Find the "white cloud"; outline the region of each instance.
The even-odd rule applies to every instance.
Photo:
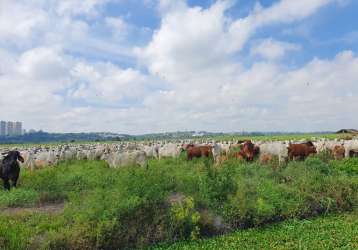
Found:
[[[282,0],[267,9],[262,9],[254,14],[255,23],[258,25],[265,25],[277,22],[290,22],[300,20],[309,16],[316,12],[320,8],[330,3],[337,1],[335,0],[304,0],[296,1],[286,0]]]
[[[9,65],[0,76],[0,87],[3,91],[0,100],[0,107],[1,119],[12,120],[21,120],[25,122],[27,128],[41,128],[52,131],[99,131],[111,129],[118,131],[114,128],[115,122],[103,128],[103,119],[113,120],[112,113],[119,113],[123,115],[128,106],[140,106],[144,97],[150,92],[150,88],[156,88],[157,84],[152,77],[144,75],[132,68],[124,69],[110,63],[93,63],[66,55],[63,51],[55,48],[42,47],[29,50],[19,55],[8,55],[15,64]],[[83,124],[89,123],[82,127],[72,127],[76,124]],[[92,116],[88,116],[93,109]]]
[[[82,15],[86,15],[90,17],[93,17],[99,14],[98,9],[107,3],[111,1],[109,0],[63,0],[59,1],[56,1],[56,12],[61,16],[69,16]]]
[[[34,48],[23,53],[18,60],[17,71],[26,78],[41,81],[47,81],[51,82],[55,78],[57,82],[63,79],[66,74],[71,66],[71,61],[66,59],[60,52],[54,49],[48,48]],[[57,85],[63,88],[64,82],[60,82],[62,83]]]
[[[174,11],[182,10],[186,9],[186,1],[184,0],[158,0],[159,3],[158,8],[159,6],[159,11],[163,14]]]
[[[169,1],[160,0],[158,5],[161,21],[150,42],[142,48],[135,48],[122,46],[133,27],[120,17],[108,17],[100,10],[108,1],[1,1],[2,6],[15,9],[12,27],[8,13],[1,12],[0,21],[0,58],[0,89],[7,91],[0,98],[0,109],[1,119],[12,120],[23,120],[27,128],[41,128],[52,131],[110,131],[136,133],[191,129],[196,130],[203,129],[216,131],[265,130],[310,130],[337,129],[344,125],[352,128],[358,121],[353,114],[357,105],[358,57],[351,51],[342,52],[332,59],[314,58],[305,65],[289,70],[281,61],[287,53],[300,49],[299,45],[281,41],[268,37],[253,37],[258,30],[271,25],[295,23],[315,13],[322,7],[337,0],[310,0],[294,1],[282,0],[267,8],[257,5],[248,16],[234,20],[228,11],[232,6],[233,1],[217,1],[208,8],[190,7],[182,0]],[[125,57],[132,58],[136,55],[140,69],[135,64],[123,66],[116,64],[116,60],[121,60]],[[244,63],[247,50],[252,55],[261,57],[267,60],[253,60],[249,66]],[[107,32],[109,27],[115,37],[101,37],[95,33],[95,28]],[[36,18],[29,13],[38,13]]]
[[[106,17],[105,20],[106,25],[111,29],[113,35],[117,38],[121,39],[125,37],[128,31],[128,25],[123,18],[119,17]]]
[[[161,26],[154,34],[151,43],[144,49],[138,50],[138,54],[148,67],[151,73],[160,76],[171,84],[172,90],[159,93],[146,99],[146,105],[156,107],[161,106],[163,116],[175,113],[178,118],[171,118],[180,127],[185,126],[181,120],[191,121],[192,127],[186,123],[188,129],[198,128],[213,129],[218,129],[218,124],[212,121],[225,121],[225,124],[220,124],[223,130],[257,129],[263,128],[269,130],[292,128],[299,130],[306,130],[313,129],[315,125],[310,124],[301,128],[282,121],[293,121],[297,119],[289,113],[296,107],[293,101],[289,98],[291,91],[297,93],[293,86],[285,88],[287,82],[296,82],[291,77],[300,73],[300,69],[288,73],[286,67],[275,63],[256,63],[250,68],[246,69],[240,64],[240,60],[232,60],[233,55],[240,51],[258,28],[279,23],[288,23],[300,20],[313,14],[320,8],[334,1],[287,1],[283,0],[266,9],[256,5],[255,10],[247,17],[236,20],[232,20],[225,15],[226,11],[230,6],[230,1],[218,1],[207,9],[183,7],[179,8],[167,8],[163,15]],[[263,41],[255,48],[251,48],[251,53],[275,61],[283,57],[287,52],[300,49],[299,45],[268,39]],[[314,99],[318,102],[325,98],[326,92],[322,91]],[[327,89],[332,83],[328,80],[320,81]],[[335,71],[324,64],[324,68],[331,73]],[[318,73],[313,80],[317,82],[322,76]],[[327,102],[326,106],[332,108],[332,104]],[[303,88],[302,94],[306,94],[307,89]],[[304,71],[313,70],[307,66]],[[351,75],[351,83],[355,77]],[[303,81],[303,86],[308,83]]]
[[[11,39],[13,41],[17,44],[23,43],[23,40],[31,39],[33,34],[36,30],[45,26],[48,18],[47,13],[40,9],[33,8],[31,5],[19,3],[15,1],[9,0],[2,0],[0,3],[0,44],[7,40]]]
[[[253,12],[249,15],[247,17],[236,20],[229,26],[229,34],[230,38],[227,48],[234,52],[242,50],[243,47],[247,41],[255,32],[259,28],[276,24],[287,24],[304,19],[313,14],[321,8],[331,3],[339,1],[340,0],[302,0],[298,1],[286,0],[281,0],[270,7],[264,8],[257,4]]]
[[[137,51],[138,56],[147,64],[152,74],[157,74],[169,81],[176,81],[190,78],[194,74],[199,74],[203,71],[210,71],[212,67],[220,67],[220,63],[226,60],[227,55],[226,51],[227,37],[225,30],[228,21],[223,12],[230,6],[228,1],[219,1],[208,9],[194,8],[184,7],[186,8],[175,8],[163,15],[160,29],[155,32],[152,40],[146,48]],[[163,5],[167,1],[161,1]]]
[[[232,1],[218,1],[206,10],[198,7],[191,8],[186,5],[184,1],[171,1],[161,0],[159,6],[166,10],[163,15],[160,29],[155,32],[152,40],[146,48],[137,51],[142,60],[147,64],[152,74],[159,74],[171,81],[185,80],[193,74],[202,74],[202,71],[211,71],[212,67],[219,68],[226,64],[232,55],[241,51],[248,40],[255,32],[258,28],[281,22],[287,23],[302,19],[312,14],[321,7],[333,1],[329,0],[313,0],[293,1],[283,0],[266,9],[256,5],[255,10],[247,17],[235,20],[232,20],[225,15],[225,11],[232,6]]]
[[[271,38],[269,38],[259,42],[255,47],[251,47],[251,55],[256,56],[260,56],[266,59],[271,60],[277,60],[283,58],[286,54],[287,52],[296,51],[300,50],[302,48],[300,46],[296,44],[278,41],[275,40]]]
[[[148,93],[148,88],[151,87],[151,81],[150,77],[145,76],[136,70],[130,68],[128,69],[122,69],[110,63],[99,63],[91,65],[80,62],[73,69],[71,73],[77,82],[81,83],[79,87],[70,92],[71,97],[88,101],[93,101],[99,104],[119,105],[123,105],[123,100],[128,100],[141,98],[142,100],[144,95]]]

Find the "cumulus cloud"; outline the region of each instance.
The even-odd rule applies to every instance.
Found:
[[[149,89],[155,85],[149,77],[142,74],[138,71],[130,68],[128,69],[122,69],[110,63],[98,63],[93,65],[80,62],[72,70],[71,74],[79,85],[69,93],[71,97],[80,99],[96,101],[98,104],[121,105],[127,105],[122,101],[132,101],[131,105],[134,105],[148,93]]]
[[[111,1],[109,0],[63,0],[59,1],[55,1],[55,8],[57,13],[62,16],[65,15],[73,16],[80,15],[85,15],[91,17],[98,15],[99,13],[98,9],[103,6],[107,3]]]
[[[194,75],[203,73],[201,71],[210,71],[214,67],[220,67],[221,62],[226,61],[228,54],[226,50],[227,40],[227,33],[226,31],[228,19],[224,14],[225,10],[230,6],[228,1],[219,1],[211,6],[208,10],[197,7],[191,9],[187,6],[180,8],[174,8],[163,15],[160,29],[155,32],[152,40],[146,48],[137,50],[137,53],[141,60],[147,64],[149,69],[152,74],[158,74],[162,77],[170,81],[186,80]],[[166,1],[161,1],[161,4],[170,4]],[[182,5],[184,1],[179,1]]]
[[[111,29],[112,33],[115,37],[120,39],[125,37],[126,33],[127,33],[128,25],[124,20],[123,18],[119,17],[106,17],[105,20],[106,25]]]
[[[296,44],[278,41],[275,40],[271,38],[269,38],[261,41],[254,47],[252,47],[250,53],[254,56],[260,56],[263,58],[270,60],[275,60],[283,58],[285,56],[287,52],[296,51],[300,50],[301,48],[300,46]]]
[[[152,41],[147,47],[139,51],[139,55],[146,64],[152,74],[156,74],[169,81],[173,89],[147,98],[148,105],[158,106],[164,102],[164,110],[169,114],[175,111],[179,118],[177,124],[185,117],[194,123],[196,128],[217,129],[218,125],[214,121],[225,120],[225,125],[221,125],[223,130],[254,129],[272,130],[290,128],[295,127],[289,124],[294,118],[289,112],[296,105],[288,97],[297,90],[284,87],[286,82],[295,80],[288,77],[301,69],[289,72],[283,64],[255,62],[251,68],[245,68],[239,60],[232,60],[233,56],[241,51],[248,41],[260,27],[298,21],[313,14],[331,1],[313,1],[281,1],[265,9],[258,4],[249,16],[235,20],[228,18],[226,12],[231,5],[231,1],[218,1],[208,9],[185,7],[170,9],[164,12],[160,28],[154,33]],[[300,50],[300,45],[279,41],[269,38],[263,40],[251,49],[251,53],[273,61],[282,58],[287,52]],[[319,102],[326,92],[322,91],[315,99]],[[302,81],[303,94],[310,89],[304,87],[308,82]],[[313,125],[308,125],[297,130],[306,130],[313,129]],[[326,87],[330,86],[331,82],[325,81],[319,81]],[[331,103],[326,103],[326,107],[331,107]]]
[[[277,1],[267,8],[257,4],[249,14],[243,17],[233,17],[230,11],[235,5],[234,1],[216,1],[207,8],[190,6],[183,0],[144,1],[151,6],[156,1],[161,24],[156,27],[150,40],[145,46],[135,47],[135,40],[129,40],[129,33],[135,30],[134,25],[119,16],[110,16],[102,11],[109,1],[90,0],[42,1],[13,1],[5,0],[0,2],[0,89],[7,91],[0,98],[0,119],[24,121],[27,128],[41,128],[51,131],[108,131],[136,133],[182,130],[238,131],[245,130],[297,130],[304,131],[341,128],[342,124],[352,126],[358,122],[357,118],[351,115],[358,104],[357,87],[358,56],[351,50],[343,51],[332,58],[311,58],[306,64],[289,68],[285,64],[285,55],[304,49],[300,44],[282,41],[271,34],[256,36],[259,30],[271,26],[296,23],[318,12],[320,8],[334,2],[341,4],[340,0],[307,0],[297,1],[285,0]],[[9,24],[10,17],[1,7],[14,10],[14,19]],[[109,35],[98,34],[110,30]]]
[[[10,0],[4,0],[0,2],[0,44],[4,44],[4,41],[9,40],[14,41],[17,45],[23,41],[21,40],[31,39],[35,31],[45,26],[48,18],[47,13],[40,9],[35,8],[34,9],[32,5],[14,1]]]
[[[253,12],[246,17],[233,20],[224,14],[232,5],[232,1],[216,1],[209,9],[204,9],[197,7],[191,8],[186,5],[184,1],[171,1],[161,0],[159,6],[166,9],[163,15],[160,29],[155,32],[152,40],[146,48],[138,51],[138,55],[146,62],[152,74],[159,72],[171,80],[176,80],[192,73],[197,74],[201,74],[201,69],[212,71],[210,66],[219,67],[222,62],[227,62],[234,53],[240,52],[248,40],[258,28],[271,25],[278,23],[288,23],[302,19],[312,14],[321,7],[333,1],[331,0],[312,0],[295,1],[283,0],[268,8],[264,8],[259,5],[256,6]],[[265,43],[266,46],[274,46],[276,50],[276,54],[282,54],[282,49],[277,47],[281,45],[286,46],[283,50],[288,50],[289,44],[280,44],[271,42],[271,44]]]

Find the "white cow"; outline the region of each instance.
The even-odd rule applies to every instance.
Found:
[[[223,154],[228,155],[228,152],[227,152],[225,147],[221,146],[224,144],[218,143],[214,143],[212,147],[212,152],[214,161],[216,164],[220,163],[221,157]]]
[[[146,153],[147,157],[152,158],[158,159],[159,157],[159,146],[157,145],[150,146],[146,145],[142,147],[144,148],[143,149]]]
[[[148,165],[147,157],[145,151],[141,151],[137,150],[139,151],[123,152],[115,152],[108,154],[102,156],[102,160],[103,158],[108,164],[111,168],[116,168],[124,166],[138,165],[142,167],[147,167]]]
[[[350,155],[349,154],[351,150],[358,150],[358,140],[356,139],[352,140],[348,140],[344,142],[345,153],[345,157],[348,158],[349,158]]]
[[[161,159],[165,157],[171,157],[175,158],[179,157],[181,151],[181,147],[177,145],[172,143],[169,143],[159,148],[159,159]]]
[[[288,151],[287,147],[288,145],[284,142],[266,142],[259,145],[260,150],[260,154],[267,154],[275,156],[278,156],[279,160],[279,164],[283,163],[284,162],[288,159]]]

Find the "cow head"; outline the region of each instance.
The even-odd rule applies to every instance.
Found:
[[[312,141],[307,141],[305,144],[311,147],[314,147],[314,143],[313,145]]]
[[[4,160],[6,159],[7,160],[11,160],[15,161],[19,160],[20,162],[24,163],[24,159],[21,155],[19,151],[11,151],[2,155],[5,155]]]
[[[309,155],[313,154],[317,154],[317,152],[316,147],[312,146],[310,146],[308,151]]]
[[[189,149],[190,148],[194,147],[196,146],[192,143],[188,143],[190,144],[183,144],[181,148],[182,148],[182,151],[185,151]]]
[[[243,145],[242,149],[241,151],[243,155],[246,159],[248,161],[252,161],[254,157],[255,152],[255,148],[254,144],[250,141],[246,141]]]

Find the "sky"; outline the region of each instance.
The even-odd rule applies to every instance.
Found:
[[[51,132],[111,132],[137,134],[174,131],[203,130],[215,132],[252,131],[332,131],[344,128],[358,128],[358,15],[358,1],[346,0],[143,0],[0,0],[0,120],[21,121],[26,129],[40,129]]]

